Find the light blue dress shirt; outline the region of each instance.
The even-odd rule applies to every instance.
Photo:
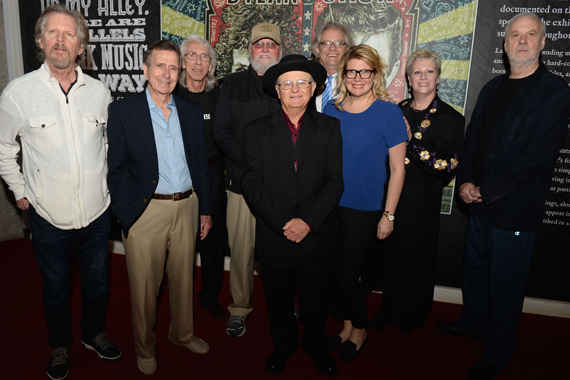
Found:
[[[175,104],[172,95],[167,107],[170,111],[170,115],[167,122],[160,108],[156,106],[147,88],[146,93],[151,115],[159,166],[159,178],[158,185],[155,191],[157,193],[168,194],[184,192],[192,188],[192,182],[189,169],[187,164],[179,118]]]

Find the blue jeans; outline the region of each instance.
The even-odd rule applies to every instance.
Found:
[[[102,332],[107,312],[108,292],[108,239],[110,228],[110,210],[108,209],[88,226],[80,229],[64,230],[55,227],[37,214],[34,208],[30,204],[29,215],[34,252],[42,274],[43,282],[43,299],[45,316],[50,334],[49,343],[53,348],[70,346],[73,340],[72,333],[70,298],[70,291],[73,247],[75,247],[78,268],[81,276],[82,315],[81,320],[82,339],[87,340]]]

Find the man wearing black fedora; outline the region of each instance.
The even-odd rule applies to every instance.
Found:
[[[328,315],[329,275],[333,238],[332,213],[343,191],[342,168],[342,141],[338,119],[321,114],[307,106],[315,90],[323,84],[326,78],[326,71],[319,63],[307,60],[303,55],[290,55],[282,59],[280,63],[268,69],[263,78],[264,87],[268,93],[281,100],[281,110],[251,122],[246,127],[244,141],[244,169],[241,181],[244,196],[256,213],[256,257],[262,267],[262,274],[274,351],[270,356],[265,367],[266,372],[277,374],[285,369],[288,357],[297,350],[300,340],[299,326],[292,311],[295,304],[295,290],[298,289],[300,320],[304,327],[302,345],[305,352],[313,357],[317,370],[326,375],[337,374],[337,365],[328,353],[328,338],[324,331]]]

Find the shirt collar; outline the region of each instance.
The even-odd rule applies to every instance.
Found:
[[[145,91],[150,110],[153,111],[160,108],[154,103],[154,102],[147,87]],[[167,103],[167,108],[172,109],[176,109],[176,106],[173,98],[173,94],[171,92],[170,96],[170,100],[168,104]]]

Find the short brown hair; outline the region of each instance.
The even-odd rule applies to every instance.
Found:
[[[44,9],[35,25],[35,39],[38,50],[37,58],[40,62],[44,62],[46,57],[45,51],[39,47],[39,42],[43,34],[44,29],[49,14],[54,13],[60,13],[68,15],[75,19],[77,26],[77,34],[79,38],[81,46],[84,48],[83,52],[75,58],[76,65],[80,65],[86,60],[86,52],[89,41],[89,33],[86,21],[82,14],[75,10],[71,10],[62,4],[55,4],[45,9]]]
[[[181,67],[180,59],[181,61],[181,55],[179,47],[174,43],[168,40],[163,39],[153,43],[145,52],[143,56],[143,61],[146,66],[149,67],[152,60],[152,53],[154,50],[167,51],[172,51],[176,53],[178,57],[179,61],[179,67]]]

